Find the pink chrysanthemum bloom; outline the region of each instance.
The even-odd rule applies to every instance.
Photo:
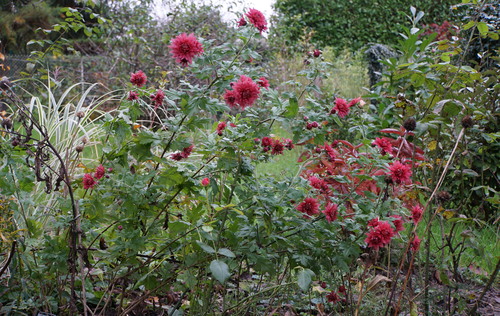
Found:
[[[134,91],[129,91],[128,95],[127,100],[134,101],[132,100],[137,100],[139,97],[138,93]]]
[[[411,166],[406,164],[404,164],[399,161],[394,161],[396,162],[391,163],[389,167],[390,171],[390,175],[393,181],[398,184],[405,184],[410,182],[410,178],[412,174]]]
[[[227,125],[226,126],[226,122],[219,122],[217,126],[217,127],[216,131],[219,136],[220,136],[224,133],[222,133],[224,129],[225,129]]]
[[[170,46],[172,57],[176,58],[176,62],[180,63],[181,65],[186,66],[192,63],[194,57],[201,55],[204,51],[202,44],[198,41],[194,34],[189,34],[183,33],[172,39]]]
[[[140,70],[135,73],[131,73],[130,82],[138,87],[141,87],[145,85],[147,81],[147,77],[143,71],[141,70]]]
[[[348,104],[347,101],[341,98],[336,98],[335,103],[335,105],[329,114],[333,114],[337,113],[337,115],[341,118],[343,118],[349,114],[350,108],[351,107],[358,103],[361,99],[362,98],[358,98],[352,99]]]
[[[338,204],[328,203],[324,210],[322,212],[325,216],[326,220],[330,223],[336,220],[337,219],[338,211]]]
[[[415,235],[411,242],[410,247],[411,245],[411,250],[415,252],[419,250],[420,245],[421,241],[419,237],[416,235]]]
[[[244,75],[242,75],[238,81],[233,85],[233,90],[235,94],[235,99],[237,104],[244,110],[248,106],[252,106],[259,96],[260,92],[259,86],[250,78]]]
[[[262,87],[263,88],[268,89],[270,85],[269,84],[268,80],[264,77],[260,77],[257,81],[258,85]]]
[[[371,227],[375,227],[378,226],[378,225],[380,221],[378,217],[376,218],[374,218],[369,221],[367,225],[367,226]]]
[[[381,150],[381,154],[384,155],[387,153],[391,153],[392,151],[392,145],[388,138],[377,138],[373,141],[372,145],[374,145],[378,146]]]
[[[414,205],[416,206],[412,206],[410,210],[411,210],[411,218],[413,221],[415,225],[419,223],[422,218],[423,210],[423,208],[419,205]]]
[[[271,154],[276,155],[282,154],[284,150],[284,145],[280,140],[276,139],[277,140],[273,140],[272,145],[272,150]]]
[[[235,91],[231,90],[226,90],[225,94],[224,95],[225,102],[231,107],[235,107],[237,105],[236,100],[236,95]]]
[[[164,92],[160,89],[158,89],[156,93],[153,95],[151,95],[151,99],[154,104],[154,108],[155,110],[164,103],[163,102],[165,96]]]
[[[391,215],[392,219],[393,218],[395,219],[392,221],[395,227],[395,232],[397,233],[401,231],[405,230],[403,223],[404,224],[402,217],[399,215]]]
[[[103,178],[106,172],[105,169],[102,164],[100,165],[96,168],[96,170],[94,174],[95,179],[99,180],[99,179]]]
[[[208,178],[203,178],[201,181],[201,185],[205,187],[209,185],[210,183],[210,179]]]
[[[97,181],[93,178],[91,174],[84,174],[83,180],[82,181],[84,190],[85,189],[92,189],[97,183]]]
[[[267,30],[267,22],[264,15],[258,10],[254,9],[250,9],[246,15],[250,23],[251,23],[258,29],[260,33]]]
[[[299,204],[296,208],[298,211],[308,215],[311,216],[319,213],[319,204],[317,200],[313,198],[309,197],[304,199],[304,201]]]

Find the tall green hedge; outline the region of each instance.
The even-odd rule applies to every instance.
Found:
[[[277,0],[275,4],[277,15],[272,33],[271,38],[289,48],[297,47],[298,41],[307,33],[314,30],[311,40],[314,44],[321,46],[331,46],[337,48],[343,48],[348,47],[355,50],[368,43],[379,43],[390,44],[395,42],[399,39],[400,25],[408,25],[409,21],[406,16],[410,14],[410,6],[414,6],[418,10],[427,13],[421,21],[425,24],[430,23],[440,23],[448,19],[451,15],[450,5],[456,4],[459,0],[316,0]]]

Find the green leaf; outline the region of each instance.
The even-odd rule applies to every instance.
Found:
[[[200,241],[196,241],[196,242],[198,245],[199,246],[206,252],[212,254],[216,252],[214,248]]]
[[[488,25],[484,22],[478,22],[477,27],[478,30],[482,36],[486,35],[488,32]]]
[[[218,253],[222,255],[227,257],[234,258],[236,257],[234,253],[230,250],[226,248],[222,248],[218,250]]]
[[[471,28],[477,23],[474,21],[469,21],[468,23],[463,26],[463,30],[466,30]]]
[[[228,265],[224,262],[220,260],[213,260],[210,265],[210,270],[212,274],[220,283],[224,283],[230,276]]]
[[[292,118],[296,116],[298,112],[299,108],[298,104],[298,100],[295,98],[290,98],[289,100],[289,104],[284,115],[287,118]]]
[[[312,270],[308,269],[304,269],[298,273],[297,280],[297,282],[299,286],[303,291],[307,291],[312,281],[312,279],[315,275],[315,274]]]

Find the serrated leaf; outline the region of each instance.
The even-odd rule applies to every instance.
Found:
[[[212,274],[220,283],[224,283],[230,276],[228,265],[224,262],[220,260],[213,260],[210,265],[210,270]]]
[[[297,280],[297,282],[299,286],[303,291],[307,291],[312,281],[312,279],[315,275],[315,274],[312,270],[308,269],[304,269],[298,273]]]
[[[296,116],[298,112],[299,107],[298,104],[298,100],[295,98],[290,98],[289,100],[289,104],[284,115],[287,118],[292,118]]]

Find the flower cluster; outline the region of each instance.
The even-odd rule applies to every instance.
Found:
[[[372,249],[378,250],[378,248],[383,247],[388,244],[389,244],[391,240],[395,233],[392,227],[389,222],[376,219],[376,221],[373,220],[369,222],[368,226],[371,228],[367,234],[367,238],[365,240],[369,247],[374,248]]]
[[[101,163],[96,169],[94,174],[93,175],[90,173],[84,174],[84,176],[82,180],[83,188],[86,189],[93,189],[98,183],[98,181],[106,175],[106,171],[103,165]]]
[[[335,113],[341,118],[343,118],[349,114],[350,108],[351,107],[355,105],[362,100],[359,96],[358,98],[352,99],[349,103],[345,100],[341,98],[336,98],[335,103],[335,105],[330,112],[330,114],[335,114]]]
[[[183,159],[188,158],[192,152],[194,145],[190,145],[192,146],[185,147],[181,152],[177,152],[171,155],[170,154],[170,158],[174,160],[179,161]]]
[[[160,89],[158,89],[156,93],[151,95],[150,97],[154,105],[154,108],[155,110],[164,103],[163,102],[165,96],[164,92]]]
[[[225,100],[228,105],[233,108],[239,106],[243,111],[247,106],[252,106],[259,96],[260,92],[260,86],[256,83],[249,77],[242,75],[238,81],[230,84],[234,90],[226,90],[224,97]]]
[[[172,56],[176,58],[176,62],[182,64],[180,65],[186,66],[192,63],[194,57],[201,55],[204,51],[202,44],[198,41],[194,34],[189,34],[183,33],[172,39],[172,40],[169,46]]]
[[[262,148],[263,152],[267,152],[271,151],[271,154],[276,155],[282,154],[285,148],[289,150],[293,150],[294,146],[293,142],[289,139],[285,138],[281,139],[267,137],[263,137],[262,140],[256,139],[255,138],[256,143],[260,141]]]

